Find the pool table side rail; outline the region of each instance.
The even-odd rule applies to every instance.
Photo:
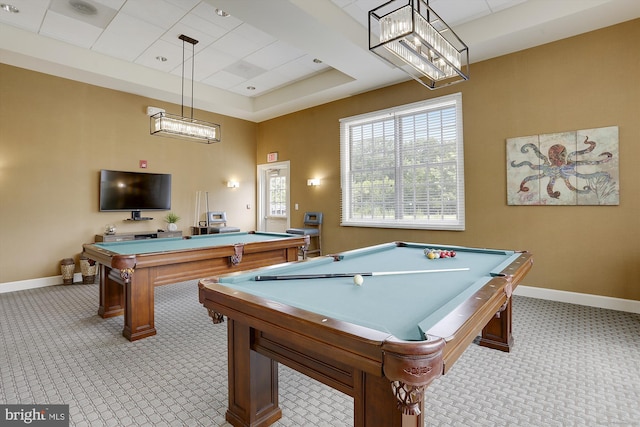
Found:
[[[463,252],[467,252],[485,254],[498,254],[505,255],[514,253],[519,251],[497,249],[487,248],[479,248],[467,247],[452,245],[433,244],[425,243],[420,243],[400,241],[393,242],[393,244],[398,247],[421,248],[427,248],[437,250],[437,249],[453,251],[462,253]]]
[[[469,298],[458,306],[439,322],[425,332],[426,335],[444,339],[447,344],[444,350],[444,374],[451,367],[469,345],[480,333],[493,317],[500,316],[510,302],[513,291],[531,269],[533,264],[532,254],[525,252],[520,252],[515,260],[489,281],[485,285]]]
[[[293,247],[300,248],[305,245],[305,237],[293,237],[291,238],[254,242],[247,244],[238,243],[243,247],[243,255],[247,255],[261,253],[267,253],[277,251],[288,250]],[[235,245],[225,245],[223,246],[215,246],[193,250],[181,250],[171,254],[175,259],[184,262],[189,262],[205,260],[216,258],[232,257],[235,253]],[[151,265],[156,265],[158,259],[163,253],[157,254],[145,254],[140,257],[144,263],[145,267],[147,262]],[[239,266],[243,265],[241,260]]]
[[[235,245],[224,245],[190,249],[172,250],[152,252],[134,255],[117,253],[95,244],[83,244],[84,255],[102,264],[117,268],[113,263],[117,262],[130,268],[139,267],[152,267],[166,264],[166,255],[171,254],[173,263],[184,263],[231,257],[235,254]],[[305,236],[254,242],[247,244],[237,243],[243,247],[243,255],[265,252],[266,247],[270,251],[287,250],[293,246],[302,248],[306,243]]]
[[[347,365],[357,364],[365,372],[380,376],[382,372],[382,359],[380,349],[385,344],[397,352],[406,343],[410,344],[416,356],[438,352],[438,348],[444,345],[444,341],[436,338],[430,338],[424,341],[422,346],[416,345],[416,342],[401,340],[387,333],[325,316],[252,294],[243,292],[218,283],[217,278],[213,277],[199,281],[199,300],[210,312],[214,311],[235,320],[239,320],[253,328],[275,335],[281,340],[295,344],[301,342],[300,335],[315,342],[310,350],[322,354],[329,350],[334,359]]]

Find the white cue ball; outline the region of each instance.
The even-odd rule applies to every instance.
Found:
[[[359,274],[355,274],[357,275],[354,275],[353,280],[355,285],[360,286],[363,284],[364,280],[363,276]]]

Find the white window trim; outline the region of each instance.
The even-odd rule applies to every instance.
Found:
[[[340,127],[341,195],[341,226],[385,228],[421,229],[437,230],[465,231],[464,159],[463,129],[462,110],[462,93],[457,93],[436,98],[355,116],[340,119]],[[351,192],[349,176],[349,161],[350,157],[349,148],[349,126],[377,119],[383,119],[400,114],[405,115],[409,113],[416,112],[427,109],[436,109],[452,105],[456,105],[457,160],[456,158],[457,184],[457,196],[456,200],[458,219],[450,221],[445,220],[437,221],[392,220],[382,221],[378,220],[350,219],[350,208],[349,199]]]

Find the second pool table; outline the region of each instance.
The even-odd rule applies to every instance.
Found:
[[[105,242],[83,245],[83,255],[100,264],[100,285],[99,316],[106,318],[124,314],[124,324],[123,335],[132,342],[156,334],[154,318],[154,287],[219,274],[249,269],[286,262],[296,261],[300,250],[308,245],[308,238],[284,233],[256,232],[252,231],[176,238],[148,239],[117,242]]]
[[[281,417],[278,401],[278,361],[354,398],[354,425],[372,427],[424,426],[424,389],[435,379],[446,372],[478,334],[483,333],[479,344],[505,351],[511,349],[511,293],[532,267],[533,258],[530,253],[510,251],[395,242],[252,271],[200,280],[199,301],[207,308],[215,323],[228,319],[228,369],[229,405],[225,419],[234,426],[267,426]],[[426,248],[455,250],[458,254],[453,258],[428,260],[424,252]],[[396,274],[365,276],[362,286],[356,286],[351,274],[372,272]],[[297,279],[257,280],[266,276],[303,276]],[[349,277],[303,278],[316,274],[327,275],[344,274]],[[446,270],[438,272],[415,272],[423,270]]]

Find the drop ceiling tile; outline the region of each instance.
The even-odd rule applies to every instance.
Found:
[[[165,0],[168,2],[186,11],[190,11],[200,3],[200,0]]]
[[[133,17],[164,29],[168,29],[181,19],[186,13],[184,10],[174,5],[163,0],[137,0],[135,1],[127,1],[121,9],[121,13],[125,13]]]
[[[117,15],[109,26],[97,40],[92,49],[101,53],[130,61],[134,61],[139,56],[164,33],[163,29],[145,22],[123,13]]]
[[[488,5],[485,0],[480,1],[456,0],[432,0],[429,4],[432,10],[438,15],[451,27],[455,25],[459,25],[465,22],[484,16],[489,15],[491,12]]]
[[[335,5],[343,9],[344,11],[365,28],[368,28],[368,12],[386,3],[389,0],[332,0]],[[398,5],[406,4],[408,2],[400,3],[399,1]],[[473,0],[476,1],[485,1],[483,0]]]
[[[239,35],[256,44],[260,46],[266,46],[276,41],[276,38],[248,24],[243,24],[233,29],[233,33]]]
[[[231,15],[224,17],[219,16],[216,12],[216,8],[206,2],[200,2],[192,11],[192,13],[227,30],[231,30],[241,25],[243,22]]]
[[[214,39],[211,41],[216,40],[226,34],[229,30],[216,24],[206,20],[199,16],[193,13],[190,13],[180,20],[180,24],[193,28],[202,33],[212,37]]]
[[[78,46],[85,48],[90,48],[104,31],[100,28],[55,12],[48,10],[41,27],[39,34],[69,43]]]
[[[352,3],[354,3],[354,0],[332,0],[332,2],[336,5],[341,8],[343,8],[351,4]]]
[[[220,39],[220,37],[216,37],[204,32],[197,28],[188,25],[183,21],[179,21],[162,35],[161,39],[174,45],[182,47],[183,43],[178,37],[183,34],[199,41],[195,46],[196,53],[211,45],[216,41]],[[187,43],[188,50],[191,50]]]
[[[364,27],[368,29],[368,11],[364,11],[358,7],[355,3],[352,3],[347,5],[343,8],[350,16]],[[374,8],[370,9],[371,10]]]
[[[357,0],[345,7],[345,10],[360,23],[366,28],[368,28],[368,12],[380,6],[387,2],[384,0]]]
[[[182,64],[182,48],[173,44],[167,42],[163,40],[157,40],[138,57],[135,61],[135,63],[166,72],[170,72],[178,67]],[[166,61],[160,61],[157,57],[166,58]]]
[[[99,3],[95,3],[88,0],[74,2],[67,0],[51,0],[49,10],[68,17],[94,26],[103,29],[107,27],[118,11]],[[94,9],[90,12],[86,8]]]
[[[277,41],[245,57],[244,60],[267,70],[270,70],[301,57],[306,53],[281,41]]]
[[[236,32],[234,29],[232,32],[228,33],[213,43],[211,46],[225,53],[242,58],[256,51],[260,48],[264,46],[264,44],[255,41],[249,40]],[[245,25],[244,23],[241,27]]]
[[[365,16],[369,11],[374,9],[387,2],[384,0],[357,0],[352,3],[356,6],[356,7],[365,13]],[[476,0],[474,1],[478,1],[480,0]]]
[[[98,3],[106,6],[116,10],[119,10],[122,6],[127,0],[92,0],[96,3]]]
[[[1,22],[33,32],[38,32],[39,28],[47,10],[48,4],[47,2],[36,2],[25,0],[13,0],[9,2],[20,11],[17,13],[11,13],[3,11],[0,11],[0,22]]]
[[[231,87],[234,87],[239,84],[246,80],[234,74],[229,73],[225,71],[219,71],[211,76],[204,80],[203,79],[203,83],[216,87],[227,90]]]
[[[238,76],[244,79],[244,80],[251,79],[266,72],[266,70],[262,68],[249,63],[242,60],[240,60],[226,67],[224,71]]]
[[[198,81],[204,80],[213,74],[224,69],[225,68],[238,61],[240,58],[219,51],[212,47],[209,47],[196,54],[194,79]]]

